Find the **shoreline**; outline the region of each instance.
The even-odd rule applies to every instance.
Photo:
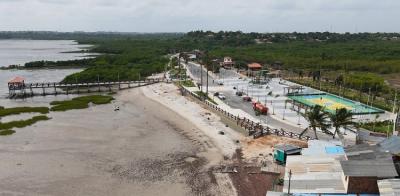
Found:
[[[194,194],[217,195],[237,195],[228,175],[213,174],[209,168],[213,165],[218,164],[225,159],[211,140],[198,129],[194,124],[168,108],[144,96],[139,89],[130,89],[114,95],[116,99],[112,104],[92,106],[86,109],[61,112],[52,112],[48,115],[53,119],[47,121],[39,122],[33,126],[17,129],[14,135],[0,138],[0,158],[4,160],[0,164],[0,180],[5,183],[0,184],[0,194],[10,193],[23,195],[34,194],[67,195],[71,194],[82,195],[130,195],[134,193],[138,195],[190,195]],[[118,105],[121,109],[117,113],[112,109]]]

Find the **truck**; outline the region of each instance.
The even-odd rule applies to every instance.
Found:
[[[268,113],[268,107],[265,106],[259,102],[253,102],[253,109],[256,111],[260,112],[260,114],[265,115]]]

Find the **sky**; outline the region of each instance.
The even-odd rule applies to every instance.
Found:
[[[400,0],[394,0],[0,0],[0,31],[42,30],[51,31],[104,31],[127,32],[186,32],[194,30],[230,31],[259,32],[295,32],[325,31],[342,32],[400,32]]]

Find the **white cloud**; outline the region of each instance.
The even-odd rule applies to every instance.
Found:
[[[400,18],[400,1],[393,0],[264,0],[161,0],[0,0],[0,30],[47,30],[70,31],[78,30],[93,31],[104,30],[108,31],[165,32],[189,31],[198,29],[211,30],[234,30],[266,32],[277,31],[323,31],[332,29],[339,32],[359,30],[357,31],[400,31],[397,18]]]

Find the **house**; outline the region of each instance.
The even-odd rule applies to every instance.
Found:
[[[301,151],[301,149],[300,147],[288,144],[280,144],[282,145],[278,145],[274,146],[274,152],[273,154],[274,160],[282,164],[285,164],[288,155],[300,155]]]
[[[367,193],[374,194],[379,193],[379,190],[377,182],[379,180],[397,177],[398,175],[392,159],[392,155],[388,152],[382,151],[379,146],[366,144],[362,144],[360,145],[351,146],[345,148],[346,159],[341,161],[341,165],[343,170],[343,179],[346,185],[348,193],[358,194],[359,193]]]
[[[247,65],[247,75],[250,76],[257,76],[259,75],[261,70],[262,70],[262,65],[258,63],[251,63]]]
[[[301,156],[289,156],[287,157],[283,192],[287,192],[289,188],[289,177],[290,179],[290,192],[295,194],[304,194],[308,195],[317,194],[323,195],[328,194],[342,195],[353,194],[379,194],[378,180],[390,179],[398,176],[397,172],[392,159],[392,155],[388,151],[384,151],[382,147],[378,145],[363,144],[344,148],[332,142],[316,141],[311,140],[308,147],[302,150]]]
[[[219,64],[226,69],[230,69],[234,66],[234,62],[233,62],[231,57],[224,57],[222,62]]]

